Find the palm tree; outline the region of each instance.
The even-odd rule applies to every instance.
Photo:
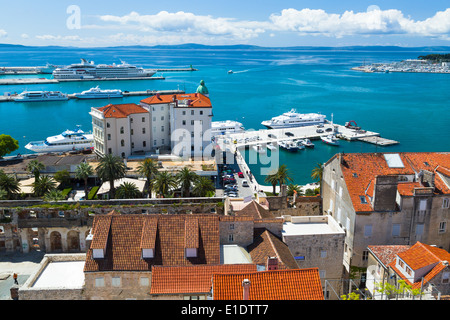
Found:
[[[44,195],[43,199],[46,201],[50,202],[53,201],[65,200],[65,196],[63,195],[62,191],[56,189],[52,189]]]
[[[156,192],[163,196],[163,197],[167,195],[171,189],[175,189],[178,185],[178,183],[176,177],[167,171],[162,171],[157,174],[154,181],[154,186],[156,190]]]
[[[319,163],[317,163],[316,167],[314,167],[311,174],[311,178],[318,181],[320,187],[319,188],[319,192],[321,193],[323,173],[323,164]]]
[[[280,192],[281,190],[281,185],[286,184],[290,181],[293,181],[289,174],[289,170],[288,170],[286,165],[282,164],[278,169],[277,173],[278,179],[280,186]]]
[[[8,199],[8,195],[7,191],[6,191],[2,188],[0,186],[0,200],[4,200]]]
[[[277,172],[275,172],[266,176],[264,181],[271,184],[273,188],[273,194],[275,197],[276,191],[276,186],[279,180],[278,177]]]
[[[84,180],[84,185],[85,197],[86,201],[88,198],[88,178],[94,174],[93,168],[88,163],[82,162],[76,169],[75,176],[77,179],[81,179]]]
[[[140,174],[145,177],[146,177],[148,186],[148,194],[151,199],[152,196],[152,192],[153,180],[157,173],[158,173],[158,169],[157,164],[153,159],[147,158],[145,160],[141,162],[137,169],[139,173]]]
[[[0,188],[4,190],[6,192],[8,200],[9,199],[11,199],[13,194],[19,193],[20,192],[20,188],[18,180],[12,175],[6,174],[5,175],[4,171],[0,170]]]
[[[56,188],[56,183],[54,179],[50,176],[46,175],[41,177],[33,183],[33,190],[36,196],[42,196],[47,193]]]
[[[27,166],[27,170],[31,173],[32,173],[35,179],[35,181],[39,180],[40,174],[41,171],[45,169],[45,165],[39,161],[35,159],[35,160],[30,161]]]
[[[180,183],[181,188],[184,197],[189,197],[190,193],[190,189],[193,183],[194,182],[198,179],[198,175],[195,172],[191,171],[189,167],[184,167],[177,175],[178,182]]]
[[[142,195],[141,193],[135,184],[131,182],[125,182],[119,186],[116,191],[116,198],[119,199],[132,199],[141,197]]]
[[[291,185],[290,183],[288,187],[287,194],[288,196],[292,196],[294,195],[294,191],[296,191],[298,196],[299,195],[303,194],[302,193],[302,191],[300,187],[301,186],[295,185],[291,183]]]
[[[104,181],[109,181],[110,185],[109,198],[114,200],[115,193],[114,180],[119,179],[124,177],[126,172],[126,167],[121,158],[117,156],[111,154],[107,154],[101,158],[99,164],[96,169],[98,176]]]
[[[201,176],[196,179],[196,180],[192,191],[195,196],[201,197],[205,197],[210,192],[215,192],[215,187],[213,182],[210,178],[206,177],[201,177]]]

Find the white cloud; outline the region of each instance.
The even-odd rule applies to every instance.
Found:
[[[0,30],[0,39],[2,37],[6,37],[7,36],[7,32],[5,30],[1,29]]]
[[[46,34],[44,35],[37,35],[36,38],[40,40],[49,40],[53,41],[58,40],[58,41],[62,40],[67,41],[80,41],[83,39],[77,35],[70,36],[66,36],[56,35],[58,36]]]
[[[24,39],[28,39],[29,37],[29,35],[24,33],[20,35],[22,36],[21,37]]]

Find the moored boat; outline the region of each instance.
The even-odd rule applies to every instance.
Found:
[[[329,145],[339,146],[339,140],[335,135],[331,134],[332,135],[321,136],[321,140],[325,143]]]
[[[113,90],[108,89],[104,90],[100,89],[98,86],[85,91],[84,91],[80,93],[75,93],[74,96],[78,99],[96,99],[117,98],[122,98],[123,94],[121,90],[117,89],[111,89]]]
[[[20,102],[37,102],[58,101],[65,101],[69,99],[67,95],[62,93],[58,91],[25,91],[15,97],[13,101]]]

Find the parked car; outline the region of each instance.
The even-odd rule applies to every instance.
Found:
[[[325,131],[322,129],[317,129],[316,132],[318,133],[322,133]]]
[[[324,126],[324,124],[320,124],[316,126],[319,128],[323,128]]]
[[[249,185],[247,181],[248,180],[243,180],[242,182],[242,186],[245,187],[249,187]]]
[[[286,132],[285,135],[290,137],[294,136],[294,134],[290,132]]]
[[[330,132],[333,131],[333,128],[329,128],[325,129],[326,132]]]
[[[244,178],[244,176],[243,172],[238,172],[238,177],[240,178]]]

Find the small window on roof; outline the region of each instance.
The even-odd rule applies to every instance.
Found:
[[[357,173],[352,173],[352,176],[356,178],[358,177]]]
[[[361,203],[363,204],[367,203],[367,201],[365,197],[366,196],[359,196]]]

